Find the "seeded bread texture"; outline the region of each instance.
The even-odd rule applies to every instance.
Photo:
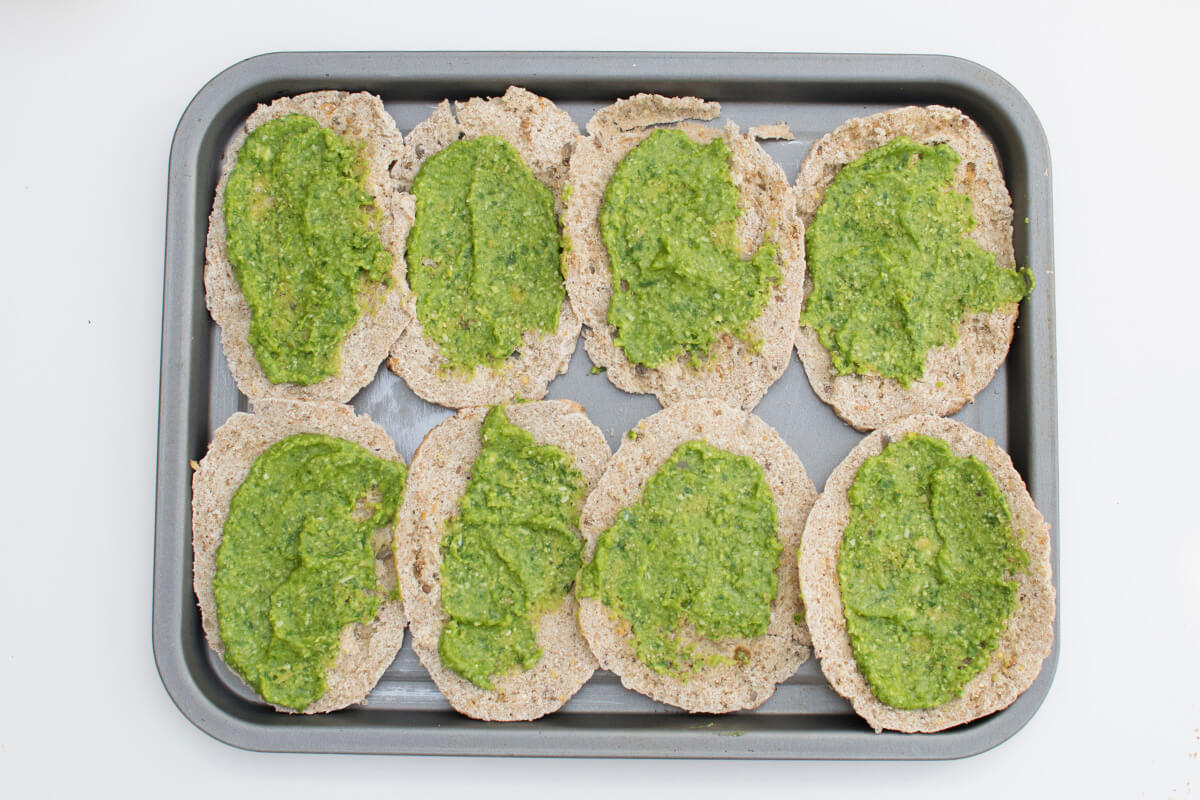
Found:
[[[630,393],[654,393],[664,406],[699,397],[715,397],[747,410],[753,408],[788,365],[800,310],[805,275],[803,226],[798,215],[795,197],[782,170],[750,134],[741,134],[731,122],[722,130],[690,121],[696,119],[712,120],[720,113],[720,105],[693,98],[671,98],[644,94],[622,100],[597,112],[571,156],[568,183],[570,190],[563,219],[568,248],[564,256],[569,298],[585,324],[585,346],[592,362],[605,369],[611,383]],[[657,126],[671,125],[684,131],[694,141],[705,144],[722,137],[731,151],[731,177],[738,190],[742,212],[736,228],[743,251],[752,252],[768,237],[777,244],[782,281],[771,287],[766,307],[747,329],[748,337],[761,343],[757,348],[728,333],[714,343],[708,358],[699,368],[689,365],[687,355],[654,369],[632,364],[614,341],[615,331],[606,320],[613,289],[610,260],[601,238],[599,219],[604,192],[620,161]],[[766,134],[783,135],[785,128],[769,125]]]
[[[415,199],[411,194],[412,183],[426,159],[455,141],[489,135],[504,139],[516,149],[535,176],[554,194],[556,214],[560,214],[568,158],[579,130],[568,114],[546,99],[517,87],[510,87],[502,97],[455,103],[453,112],[449,100],[439,104],[432,115],[412,130],[406,152],[393,171],[394,181],[404,194],[401,203],[410,229],[415,213]],[[544,396],[551,381],[565,371],[576,346],[581,324],[565,297],[554,333],[525,332],[518,356],[508,358],[499,369],[478,365],[469,376],[443,371],[446,361],[436,343],[426,335],[416,312],[416,298],[412,295],[407,311],[412,320],[391,350],[387,365],[418,395],[431,402],[454,408],[510,402],[517,398],[537,400]]]
[[[533,720],[559,709],[592,675],[597,663],[577,627],[575,599],[569,594],[557,608],[542,615],[538,623],[537,642],[543,654],[533,668],[492,678],[496,690],[483,690],[442,665],[437,644],[448,618],[441,606],[441,543],[446,522],[456,514],[474,462],[481,449],[480,432],[489,408],[467,408],[442,423],[427,435],[413,458],[404,505],[398,516],[395,547],[402,591],[412,623],[413,648],[439,689],[457,711],[473,718],[494,721]],[[529,432],[538,444],[553,444],[567,453],[591,490],[595,486],[611,454],[603,435],[588,419],[581,405],[565,400],[515,404],[505,408],[509,421]]]
[[[1038,511],[1010,457],[991,439],[955,421],[920,414],[892,424],[867,436],[832,473],[806,525],[800,563],[800,576],[813,643],[825,675],[835,690],[851,702],[855,711],[877,731],[888,729],[909,732],[932,732],[958,725],[1007,707],[1033,683],[1052,648],[1056,593],[1051,581],[1049,526]],[[1030,557],[1029,569],[1015,576],[1019,583],[1018,608],[1010,618],[988,666],[964,687],[962,697],[928,710],[901,710],[884,704],[876,698],[856,664],[846,626],[837,567],[844,530],[849,521],[850,509],[847,493],[863,463],[909,432],[943,439],[958,457],[974,456],[986,466],[1003,493],[1011,513],[1014,530],[1024,531],[1019,541]]]
[[[766,634],[752,639],[734,638],[717,643],[701,640],[696,655],[721,654],[731,662],[701,669],[686,681],[655,672],[637,660],[628,623],[594,597],[580,598],[579,624],[601,667],[616,672],[625,687],[691,712],[721,713],[758,707],[772,695],[777,684],[791,676],[810,653],[810,635],[804,623],[796,567],[803,526],[817,494],[798,457],[771,427],[755,416],[711,398],[678,403],[643,420],[619,448],[584,507],[582,527],[587,545],[584,561],[591,561],[599,536],[615,522],[620,511],[641,499],[647,482],[681,443],[701,438],[712,446],[753,459],[761,465],[778,510],[778,537],[783,546],[777,573],[777,590]],[[741,663],[738,655],[749,656]]]
[[[322,91],[277,99],[269,105],[260,105],[240,129],[224,155],[208,229],[204,277],[207,307],[220,328],[225,357],[240,391],[252,400],[269,397],[345,402],[375,377],[378,366],[410,320],[402,254],[412,217],[401,212],[400,199],[393,190],[389,169],[403,157],[403,140],[391,116],[387,114],[379,97],[366,93]],[[265,122],[293,114],[305,115],[350,141],[362,144],[367,165],[366,186],[381,214],[379,234],[381,243],[394,256],[389,286],[374,286],[362,299],[363,313],[343,341],[339,373],[307,387],[292,383],[273,384],[266,378],[249,342],[251,311],[235,280],[229,261],[223,205],[226,184],[247,135]]]
[[[209,644],[222,658],[224,654],[213,590],[217,552],[233,495],[248,475],[255,460],[273,443],[297,433],[319,433],[356,443],[380,458],[401,461],[387,432],[365,416],[356,416],[351,407],[333,403],[267,399],[255,402],[252,414],[236,413],[217,430],[207,452],[194,473],[192,485],[192,521],[194,588],[202,616],[202,625]],[[304,714],[324,713],[363,701],[401,649],[406,619],[401,601],[390,597],[397,584],[392,546],[392,526],[377,529],[373,542],[376,554],[375,570],[384,598],[372,623],[348,625],[341,631],[338,660],[327,672],[328,692],[303,710]],[[293,713],[292,709],[276,706],[276,710]]]
[[[926,145],[946,143],[962,157],[955,173],[953,189],[971,198],[976,225],[968,235],[982,248],[994,254],[998,265],[1011,270],[1016,267],[1013,245],[1012,206],[994,147],[978,126],[959,110],[940,106],[900,108],[849,121],[816,142],[803,162],[795,185],[804,226],[810,225],[826,191],[842,167],[900,135]],[[865,432],[916,413],[946,416],[955,412],[986,387],[1007,354],[1018,312],[1017,304],[1007,304],[994,311],[968,314],[959,325],[957,344],[931,349],[926,357],[923,377],[913,380],[906,389],[896,380],[874,375],[839,375],[813,329],[801,324],[796,336],[796,348],[815,393],[845,421]],[[811,277],[805,281],[805,298],[812,289]]]

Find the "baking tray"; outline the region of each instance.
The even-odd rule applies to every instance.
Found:
[[[165,687],[184,716],[213,737],[239,747],[268,751],[488,755],[884,759],[956,758],[981,752],[1009,738],[1033,716],[1050,687],[1058,656],[1058,620],[1054,649],[1033,686],[1006,710],[961,727],[931,735],[875,734],[827,684],[812,657],[758,710],[721,716],[688,715],[623,689],[614,675],[601,671],[558,713],[531,723],[482,723],[453,713],[406,645],[363,705],[314,717],[278,714],[257,700],[206,646],[192,589],[189,460],[202,458],[214,430],[235,411],[247,409],[224,363],[218,330],[205,309],[202,279],[206,227],[222,153],[237,127],[260,101],[313,90],[334,88],[377,92],[405,134],[444,98],[497,95],[514,83],[553,99],[582,126],[597,108],[638,91],[693,95],[722,102],[723,116],[744,127],[786,121],[797,138],[764,144],[792,181],[812,141],[847,119],[901,105],[937,103],[959,107],[976,120],[995,142],[1014,202],[1016,260],[1036,272],[1037,288],[1024,304],[1009,357],[985,391],[955,417],[1005,446],[1051,528],[1055,584],[1059,561],[1055,351],[1050,164],[1045,134],[1027,101],[1000,76],[972,62],[941,56],[664,53],[312,53],[272,53],[240,62],[209,81],[186,108],[173,139],[169,164],[160,396],[152,634],[156,664]],[[756,410],[797,452],[818,487],[861,437],[815,397],[795,357]],[[615,449],[625,431],[660,407],[651,396],[631,396],[613,388],[604,375],[591,375],[581,341],[566,373],[551,384],[548,397],[579,400]],[[426,432],[451,412],[420,400],[383,367],[352,404],[388,429],[407,463]]]

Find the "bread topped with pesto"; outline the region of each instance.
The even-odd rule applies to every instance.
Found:
[[[808,270],[804,308],[795,346],[816,394],[856,429],[867,431],[916,413],[950,415],[974,398],[990,381],[1007,354],[1020,301],[1033,287],[1029,269],[1018,270],[1014,258],[1011,202],[994,147],[982,130],[958,109],[930,106],[901,108],[849,121],[814,143],[799,172],[795,187],[806,229]]]
[[[562,277],[559,220],[567,159],[579,130],[568,114],[550,101],[518,87],[509,87],[504,96],[438,105],[432,116],[412,129],[404,156],[392,169],[412,231],[407,234],[406,279],[413,292],[408,311],[414,319],[391,349],[388,364],[419,397],[454,408],[543,398],[551,381],[565,370],[576,345],[580,324],[567,299]]]
[[[796,565],[803,527],[817,493],[797,456],[773,429],[756,416],[713,399],[682,401],[643,420],[630,431],[584,507],[582,529],[587,543],[585,563],[577,588],[580,626],[601,666],[616,673],[625,687],[690,712],[720,713],[757,708],[774,693],[776,685],[790,677],[810,654],[810,637],[804,622]]]
[[[754,132],[773,138],[786,134],[775,126],[743,135],[731,122],[721,129],[699,123],[719,116],[720,105],[695,98],[639,94],[597,111],[571,158],[564,223],[567,288],[573,305],[585,323],[585,346],[591,359],[617,387],[632,393],[654,393],[664,406],[694,398],[714,397],[746,410],[753,408],[788,365],[801,303],[804,275],[804,240],[795,197],[780,166],[756,143]]]
[[[1055,595],[1051,574],[1049,529],[1007,454],[993,440],[953,420],[920,414],[877,430],[862,440],[832,473],[807,522],[800,561],[800,579],[814,648],[827,680],[876,731],[935,732],[1004,709],[1033,684],[1052,648]]]
[[[216,431],[207,453],[195,468],[192,486],[192,530],[194,585],[208,644],[260,697],[280,711],[310,714],[332,711],[364,700],[401,648],[406,620],[397,587],[392,546],[393,523],[403,495],[406,471],[386,431],[348,406],[327,402],[268,399],[255,402],[252,414],[236,413]]]
[[[583,555],[578,516],[585,496],[597,482],[611,454],[605,439],[578,404],[563,400],[463,409],[428,433],[413,458],[405,502],[397,522],[396,549],[399,578],[411,622],[413,650],[454,709],[476,719],[496,721],[532,720],[557,710],[592,676],[596,663],[576,624],[577,605],[571,591]]]
[[[224,156],[209,223],[204,276],[207,307],[220,328],[227,363],[240,391],[252,400],[271,397],[345,402],[373,379],[388,350],[409,320],[402,251],[410,219],[401,213],[388,168],[403,157],[403,138],[378,97],[364,92],[320,91],[280,99],[258,107],[238,130]]]

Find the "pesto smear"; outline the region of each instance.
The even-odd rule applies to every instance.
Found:
[[[1018,583],[1010,576],[1027,567],[1030,559],[1014,533],[1006,500],[986,467],[973,457],[957,458],[944,441],[920,435],[909,435],[863,463],[849,491],[851,512],[837,565],[848,630],[856,662],[878,700],[899,709],[933,708],[962,695],[963,687],[986,667],[1011,614],[1017,608]]]
[[[551,445],[537,445],[529,432],[508,422],[502,406],[490,409],[482,425],[480,454],[476,458],[456,516],[447,521],[441,544],[441,604],[449,618],[439,640],[439,654],[446,667],[483,689],[495,689],[491,678],[513,669],[531,669],[542,656],[536,641],[538,616],[559,606],[569,591],[581,564],[582,542],[578,532],[580,508],[586,489],[584,479],[563,450]]]
[[[261,454],[233,496],[217,556],[217,567],[213,585],[225,661],[270,703],[301,711],[327,692],[326,671],[337,660],[339,633],[347,624],[371,622],[378,610],[384,591],[377,581],[372,537],[379,528],[391,525],[402,498],[406,473],[404,465],[372,455],[361,446],[338,438],[304,433],[278,441]]]
[[[554,332],[565,293],[560,264],[560,243],[552,193],[536,178],[512,145],[494,136],[455,142],[426,159],[412,185],[417,204],[415,221],[408,239],[408,280],[417,297],[417,312],[427,336],[437,343],[452,369],[470,369],[477,365],[498,366],[521,346],[524,331]]]
[[[578,594],[593,597],[630,623],[637,660],[656,672],[686,678],[697,670],[725,659],[696,655],[697,636],[714,642],[734,637],[752,638],[764,634],[769,626],[771,605],[777,594],[777,575],[782,547],[778,540],[776,504],[759,463],[695,440],[682,444],[648,481],[642,499],[621,511],[613,525],[600,536],[592,562],[583,568]]]
[[[995,256],[966,236],[974,226],[971,198],[950,189],[960,156],[947,145],[926,146],[903,136],[870,151],[841,169],[827,191],[806,234],[808,268],[813,286],[800,322],[813,328],[839,374],[873,374],[895,379],[903,386],[922,376],[927,350],[957,342],[957,328],[965,312],[990,311],[1021,300],[1032,290],[1033,276],[1028,269],[1016,271],[997,266]]]
[[[339,372],[342,343],[363,312],[361,298],[372,285],[387,284],[394,257],[381,243],[378,234],[380,214],[365,186],[367,168],[360,148],[304,115],[291,115],[265,123],[247,136],[228,179],[223,206],[231,268],[251,311],[249,341],[265,374],[272,383],[314,384]]]
[[[771,285],[781,280],[774,244],[763,244],[754,254],[741,254],[736,228],[741,213],[729,166],[730,150],[721,138],[701,146],[680,130],[657,130],[625,155],[608,184],[600,214],[601,237],[609,255],[614,289],[608,311],[607,321],[618,330],[615,340],[631,362],[654,368],[687,352],[694,365],[706,357],[713,343],[725,333],[746,339],[748,324],[761,313],[767,302]]]

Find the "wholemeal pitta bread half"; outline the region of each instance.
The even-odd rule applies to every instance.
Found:
[[[953,107],[932,106],[900,108],[849,121],[816,142],[803,162],[795,185],[805,226],[810,225],[826,191],[841,168],[870,151],[902,135],[925,145],[948,144],[962,159],[956,169],[953,189],[971,198],[976,225],[969,235],[981,248],[993,253],[999,266],[1015,270],[1011,201],[992,142],[971,119]],[[923,376],[904,387],[896,380],[875,375],[839,375],[813,329],[801,324],[796,336],[796,348],[815,393],[857,430],[868,431],[913,414],[949,415],[955,412],[987,386],[1007,354],[1019,308],[1010,303],[993,311],[966,315],[958,328],[958,343],[928,351]],[[812,289],[811,278],[805,280],[805,298]]]
[[[855,711],[877,731],[932,732],[958,725],[1007,707],[1033,683],[1052,647],[1056,592],[1051,582],[1049,526],[1035,507],[1023,481],[1012,465],[1010,457],[991,439],[955,421],[919,414],[876,431],[861,441],[831,474],[806,526],[800,562],[800,575],[808,622],[816,652],[825,675],[835,690],[851,702]],[[1001,489],[1011,512],[1013,529],[1024,532],[1020,542],[1031,558],[1028,569],[1014,577],[1019,581],[1018,608],[1011,617],[988,666],[965,686],[961,697],[931,709],[902,711],[878,701],[856,664],[847,630],[837,568],[843,533],[851,515],[847,493],[863,463],[909,432],[945,440],[957,457],[973,456],[984,464]]]
[[[560,215],[568,158],[579,130],[568,114],[550,101],[519,87],[509,87],[504,96],[486,99],[473,98],[464,103],[443,101],[429,118],[412,129],[404,156],[393,169],[394,181],[403,195],[401,202],[410,229],[415,216],[415,198],[410,194],[413,182],[425,159],[456,141],[487,135],[499,137],[514,147],[539,181],[549,188],[555,199],[555,214]],[[407,311],[412,320],[391,349],[387,364],[419,397],[452,408],[506,403],[517,398],[537,400],[545,396],[549,383],[565,370],[576,346],[581,323],[565,297],[554,333],[525,332],[518,356],[509,357],[499,370],[479,365],[470,376],[441,371],[446,363],[438,345],[426,335],[416,312],[416,297],[411,296]]]
[[[217,554],[233,494],[247,477],[255,460],[275,442],[297,433],[319,433],[356,443],[380,458],[401,461],[387,432],[365,416],[357,416],[351,407],[333,403],[269,399],[255,402],[252,414],[236,413],[217,430],[206,454],[194,472],[192,486],[192,526],[195,588],[207,642],[219,655],[224,656],[213,589]],[[376,577],[385,596],[372,623],[347,625],[341,632],[339,657],[327,674],[328,692],[303,710],[304,714],[324,713],[363,701],[401,649],[406,621],[402,601],[390,598],[396,582],[392,542],[392,527],[378,529],[374,537]],[[276,710],[293,713],[293,709],[275,706]]]
[[[593,363],[604,368],[611,383],[630,393],[654,393],[664,407],[688,399],[712,396],[747,410],[753,408],[788,365],[800,311],[805,272],[803,227],[785,174],[750,134],[741,134],[731,122],[723,130],[703,125],[691,120],[712,120],[720,114],[719,104],[692,97],[671,98],[641,93],[599,110],[587,126],[588,135],[579,142],[571,156],[568,182],[571,191],[562,217],[568,246],[564,255],[568,295],[585,324],[585,347]],[[652,370],[630,362],[616,342],[607,315],[613,287],[609,256],[601,238],[599,217],[605,191],[619,163],[633,148],[661,126],[678,127],[694,141],[705,144],[722,137],[731,151],[730,168],[743,212],[737,223],[737,235],[744,251],[753,252],[769,235],[778,246],[777,258],[783,280],[771,288],[766,307],[746,333],[762,343],[757,349],[730,334],[716,340],[706,361],[698,367],[688,364],[688,354]],[[767,126],[757,131],[767,138],[782,138],[791,134],[783,126]]]
[[[804,623],[796,567],[803,527],[817,494],[799,459],[777,432],[756,416],[711,398],[681,402],[644,419],[621,446],[583,508],[582,527],[586,542],[585,563],[592,559],[599,536],[614,524],[620,511],[640,500],[647,483],[680,444],[701,438],[711,446],[754,459],[763,469],[777,507],[779,539],[783,546],[777,571],[777,595],[772,604],[768,633],[752,639],[702,640],[695,649],[698,656],[721,654],[729,663],[701,668],[686,681],[654,671],[637,660],[628,624],[593,596],[580,598],[579,624],[601,666],[617,674],[625,687],[693,713],[721,713],[758,707],[772,695],[777,684],[791,676],[810,653],[810,635]],[[749,657],[738,662],[738,653]]]
[[[209,222],[204,277],[207,307],[220,328],[225,356],[240,391],[252,400],[269,397],[345,402],[373,379],[388,350],[410,320],[404,272],[403,249],[412,217],[403,215],[388,170],[403,157],[403,141],[392,117],[386,112],[380,99],[375,94],[322,91],[277,99],[269,105],[259,105],[242,126],[225,153]],[[366,185],[381,213],[379,235],[381,243],[394,256],[389,286],[376,286],[361,300],[362,314],[343,342],[339,373],[307,387],[292,383],[273,384],[265,375],[249,342],[251,311],[235,280],[229,260],[223,207],[226,184],[247,135],[266,122],[293,114],[306,115],[349,141],[363,144],[367,166]]]
[[[405,502],[398,517],[395,548],[402,592],[411,621],[413,649],[453,708],[469,717],[492,721],[532,720],[557,710],[592,676],[597,664],[577,626],[575,598],[570,593],[556,609],[544,613],[538,622],[537,643],[543,654],[533,668],[491,678],[496,690],[483,690],[443,665],[437,645],[448,618],[441,605],[441,543],[446,522],[455,515],[481,447],[480,432],[489,408],[465,408],[432,430],[416,451],[409,474]],[[590,422],[581,406],[567,399],[506,405],[507,420],[530,433],[539,445],[555,445],[569,455],[591,490],[597,483],[611,454],[602,433]]]

